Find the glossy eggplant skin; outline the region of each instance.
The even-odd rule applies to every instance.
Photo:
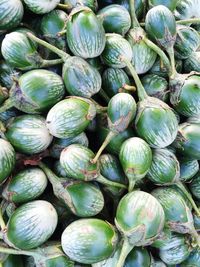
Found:
[[[105,36],[105,32],[103,27],[101,23],[91,9],[84,7],[80,7],[72,10],[69,16],[67,23],[67,30],[66,34],[67,38],[67,42],[70,49],[75,56],[79,56],[83,58],[93,58],[97,57],[101,54],[104,49],[106,40]]]
[[[0,30],[9,30],[18,26],[21,21],[23,17],[24,11],[23,5],[21,1],[22,0],[1,0],[0,7]]]
[[[36,0],[24,0],[25,3],[29,9],[33,12],[37,14],[43,14],[48,13],[52,10],[56,8],[56,7],[60,2],[60,0],[48,0],[44,1]]]
[[[146,248],[142,247],[136,247],[131,251],[126,259],[124,267],[133,267],[131,266],[138,267],[150,267],[151,265],[151,258],[149,253]]]

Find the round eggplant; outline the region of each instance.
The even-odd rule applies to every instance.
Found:
[[[39,14],[43,14],[48,13],[54,9],[56,8],[56,7],[60,2],[60,0],[48,0],[44,1],[36,0],[24,0],[25,3],[28,8],[34,13]]]
[[[199,164],[197,160],[192,160],[189,158],[187,158],[183,157],[179,159],[180,167],[180,180],[184,182],[190,181],[199,170]]]
[[[197,52],[194,52],[185,60],[183,64],[184,64],[184,69],[185,73],[188,73],[192,71],[200,72],[200,51],[195,51]]]
[[[173,0],[175,1],[167,0],[148,0],[149,6],[151,7],[159,5],[163,5],[165,6],[172,11],[174,11],[175,8],[176,10],[177,2],[178,4],[179,0]]]

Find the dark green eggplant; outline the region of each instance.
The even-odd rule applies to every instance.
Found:
[[[148,74],[141,78],[141,80],[142,84],[146,92],[149,96],[157,98],[165,102],[167,102],[169,96],[169,92],[168,83],[166,79],[158,75],[154,74]]]
[[[7,88],[3,87],[0,85],[0,105],[8,98],[9,94]]]
[[[10,255],[12,254],[8,255],[7,259],[2,263],[2,267],[25,267],[24,265],[22,256],[18,255]]]
[[[107,117],[108,122],[109,132],[100,148],[99,149],[93,161],[95,164],[102,152],[112,139],[114,139],[116,135],[122,132],[127,129],[130,124],[133,120],[135,116],[136,112],[136,103],[134,99],[130,94],[124,93],[119,93],[114,96],[111,99],[108,104],[107,114],[108,118]]]
[[[76,181],[66,180],[62,182],[60,178],[55,175],[45,164],[39,163],[40,168],[44,171],[53,187],[54,195],[58,197],[70,210],[74,215],[81,217],[91,217],[96,215],[102,211],[104,204],[104,200],[103,195],[98,187],[92,184],[80,181]]]
[[[7,229],[6,233],[4,237],[4,241],[11,246],[20,249],[24,249],[28,250],[29,249],[36,248],[42,244],[47,241],[47,240],[54,232],[57,225],[57,220],[58,220],[56,211],[52,205],[49,202],[41,200],[35,200],[24,204],[15,210],[8,222]]]
[[[50,148],[50,155],[55,158],[58,159],[60,158],[60,154],[63,149],[68,146],[72,144],[80,144],[85,146],[88,147],[89,141],[85,133],[83,132],[78,135],[74,137],[71,137],[64,139],[55,138],[53,141],[52,146]]]
[[[115,33],[120,34],[123,36],[127,33],[131,26],[131,19],[128,11],[123,6],[114,4],[112,5],[110,5],[99,10],[97,14],[98,17],[102,23],[106,33]]]
[[[138,267],[150,267],[151,265],[151,258],[149,253],[147,249],[143,247],[135,247],[128,255],[125,262],[124,267],[133,267],[131,266]]]
[[[99,57],[95,57],[97,58],[90,58],[86,59],[87,62],[101,73],[102,73],[102,72],[104,68],[103,63],[102,65],[101,58]]]
[[[6,35],[4,39],[3,40],[1,48],[1,52],[4,58],[9,64],[15,68],[22,70],[28,70],[40,68],[44,68],[50,66],[63,63],[61,59],[49,60],[47,60],[43,59],[37,51],[37,44],[28,39],[28,38],[24,32],[15,31]]]
[[[61,165],[59,160],[57,160],[54,162],[53,169],[55,173],[58,177],[66,177],[67,179],[67,174],[63,167]],[[60,140],[62,140],[61,138]]]
[[[17,109],[13,108],[9,109],[7,111],[0,113],[0,121],[6,124],[6,122],[10,119],[19,115],[19,111]]]
[[[189,256],[185,261],[180,264],[180,267],[198,267],[200,264],[200,249],[198,248],[195,249],[191,252]]]
[[[74,8],[70,14],[67,23],[66,33],[67,41],[69,47],[71,51],[75,56],[79,56],[83,58],[91,58],[98,57],[102,52],[105,46],[106,39],[105,36],[105,32],[103,27],[101,23],[91,9],[84,7],[80,7],[78,8]]]
[[[132,191],[135,185],[135,183],[145,177],[151,165],[152,161],[152,152],[148,144],[143,140],[137,137],[133,137],[126,140],[122,145],[120,151],[119,158],[123,169],[129,181],[129,191]]]
[[[189,184],[189,186],[190,190],[195,197],[199,200],[200,200],[200,173],[198,172],[193,178],[192,180]]]
[[[59,102],[52,108],[50,110],[47,115],[46,122],[47,127],[50,133],[54,136],[58,138],[73,138],[78,135],[82,133],[87,127],[92,120],[96,115],[96,109],[94,103],[88,99],[77,97],[68,97],[68,98]]]
[[[200,11],[199,0],[180,0],[182,1],[178,1],[178,3],[176,9],[174,13],[175,13],[176,18],[181,20],[193,18],[199,18]]]
[[[64,4],[66,5],[67,9],[71,10],[76,7],[81,6],[86,6],[93,10],[93,11],[97,11],[96,10],[98,6],[98,4],[97,0],[64,0]]]
[[[192,71],[200,72],[200,51],[195,51],[197,52],[194,52],[185,60],[183,64],[185,73],[188,73]]]
[[[63,82],[60,76],[55,73],[51,71],[45,70],[33,70],[23,74],[13,85],[10,91],[10,96],[4,103],[0,108],[0,112],[3,112],[11,107],[15,107],[21,111],[32,114],[36,113],[40,113],[45,111],[52,107],[53,105],[63,98],[65,91],[64,87]]]
[[[23,153],[28,154],[36,154],[41,152],[45,150],[50,144],[53,138],[48,131],[45,124],[45,119],[42,117],[38,115],[21,115],[10,120],[7,126],[6,137],[16,150]]]
[[[97,181],[105,185],[112,186],[116,186],[122,188],[126,188],[126,186],[122,184],[115,182],[110,181],[100,174],[100,169],[99,162],[95,163],[91,162],[94,157],[94,153],[88,148],[79,144],[72,144],[64,149],[61,153],[60,160],[61,166],[63,167],[66,172],[68,177],[71,178],[80,180],[85,181]]]
[[[10,202],[18,203],[22,203],[30,201],[35,199],[39,197],[44,191],[47,186],[47,180],[46,176],[44,172],[38,168],[28,168],[19,172],[9,180],[4,189],[2,193],[3,198]]]
[[[103,90],[107,93],[109,97],[113,97],[116,94],[120,92],[125,92],[132,91],[136,90],[134,86],[131,86],[129,77],[123,69],[112,68],[108,68],[103,72],[102,77],[102,86]]]
[[[168,0],[148,0],[149,6],[151,7],[159,5],[163,5],[165,6],[172,11],[174,11],[176,9],[177,3],[180,1],[178,0],[172,0],[174,1]]]
[[[14,80],[18,78],[20,74],[20,71],[15,70],[15,69],[6,62],[2,60],[1,62],[0,60],[0,81],[2,85],[9,89],[12,87]]]
[[[180,167],[180,180],[184,182],[186,182],[192,179],[194,176],[199,170],[199,164],[197,160],[192,160],[189,158],[188,158],[183,157],[179,159]]]
[[[177,25],[177,34],[176,41],[174,46],[175,52],[175,56],[180,59],[186,59],[190,57],[190,55],[198,49],[200,41],[200,36],[196,30],[189,26]]]
[[[43,14],[48,13],[54,9],[56,8],[56,7],[60,2],[60,0],[47,0],[44,2],[45,1],[35,0],[24,0],[25,3],[28,8],[34,13],[39,14]]]
[[[118,262],[115,267],[123,267],[125,260],[127,256],[134,246],[146,246],[151,244],[157,237],[161,232],[164,226],[165,218],[164,212],[162,207],[155,197],[154,197],[148,193],[141,191],[133,191],[122,198],[118,205],[116,214],[115,223],[122,236],[123,243],[122,248]]]
[[[84,219],[78,220],[72,223],[66,228],[62,234],[61,239],[62,248],[66,255],[68,255],[71,259],[76,261],[80,263],[90,264],[98,262],[108,258],[112,255],[115,250],[118,238],[115,228],[109,223],[99,219],[89,218],[91,219]]]
[[[134,3],[135,7],[135,11],[138,18],[140,18],[144,15],[145,9],[145,3],[141,0],[135,0]],[[114,0],[116,1],[112,1],[115,3],[123,6],[130,12],[130,9],[129,0]]]
[[[1,0],[0,7],[0,30],[9,30],[18,26],[22,19],[24,14],[24,10],[23,5],[21,0]]]
[[[0,183],[2,183],[11,173],[15,166],[16,158],[15,151],[11,144],[7,141],[1,138],[0,139]]]

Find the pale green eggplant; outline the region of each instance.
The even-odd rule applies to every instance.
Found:
[[[45,119],[42,117],[38,115],[22,115],[11,119],[7,126],[6,137],[16,150],[23,153],[28,154],[36,154],[41,152],[48,148],[48,147],[52,141],[53,138],[48,131],[45,124]]]
[[[180,180],[184,182],[186,182],[192,179],[194,176],[199,170],[199,164],[197,160],[192,160],[189,158],[188,158],[183,157],[179,159],[180,167]]]
[[[66,255],[71,259],[80,263],[90,264],[98,262],[108,258],[114,253],[118,239],[118,236],[114,227],[109,223],[99,219],[89,218],[91,219],[84,219],[78,220],[74,222],[67,226],[67,227],[62,234],[61,239],[62,248]]]
[[[200,10],[200,1],[198,0],[181,0],[183,1],[178,1],[178,3],[175,12],[174,12],[177,19],[181,20],[193,18],[199,18]]]
[[[174,11],[175,7],[176,9],[177,3],[180,1],[178,0],[172,0],[174,1],[168,0],[148,0],[149,6],[151,7],[159,5],[163,5],[170,9],[172,11]]]
[[[43,14],[48,13],[54,9],[56,8],[56,7],[60,2],[60,0],[48,0],[44,1],[36,0],[24,0],[25,3],[28,8],[33,12],[37,14]]]

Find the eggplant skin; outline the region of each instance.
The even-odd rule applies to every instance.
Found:
[[[25,3],[29,9],[33,12],[37,14],[43,14],[48,13],[54,9],[56,8],[56,7],[60,2],[60,0],[47,0],[43,1],[39,0],[24,0]]]

